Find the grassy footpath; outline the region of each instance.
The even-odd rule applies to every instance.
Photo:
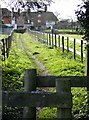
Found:
[[[30,37],[27,33],[23,35],[23,42],[26,48],[32,52],[33,54],[36,53],[38,53],[34,55],[43,63],[44,63],[44,64],[48,70],[50,75],[54,75],[67,76],[84,76],[84,72],[85,68],[84,69],[84,64],[80,63],[80,61],[74,61],[72,58],[72,53],[69,53],[65,52],[64,55],[61,51],[61,49],[52,49],[52,47],[46,45],[41,43],[36,40],[34,39],[36,38]],[[87,108],[86,102],[87,100],[86,93],[87,95],[85,88],[72,88],[73,100],[73,107],[72,112],[73,110],[73,115],[76,119],[77,118],[81,117],[86,116]],[[44,108],[41,112],[39,116],[41,118],[46,118],[44,117],[51,118],[49,117],[54,118],[56,117],[56,109],[54,108]],[[53,88],[52,91],[55,91]]]
[[[33,62],[30,57],[31,56],[27,56],[25,52],[21,49],[21,47],[19,39],[19,34],[14,34],[14,35],[11,48],[10,49],[9,58],[2,62],[2,76],[3,82],[2,84],[3,90],[10,91],[22,91],[24,90],[23,85],[23,80],[25,68],[26,69],[36,68],[35,64]],[[13,120],[20,119],[22,116],[22,110],[23,112],[22,108],[14,107],[4,107],[3,110],[3,119]]]
[[[84,69],[84,64],[80,63],[80,61],[79,60],[75,61],[72,58],[72,53],[69,53],[65,52],[64,55],[61,51],[61,49],[52,49],[52,47],[46,45],[39,42],[32,37],[27,33],[26,33],[24,34],[23,35],[23,41],[24,47],[28,50],[34,55],[45,65],[49,72],[48,74],[51,75],[70,76],[84,76],[84,72],[85,68]],[[6,90],[23,91],[23,81],[24,71],[27,67],[27,69],[34,68],[38,69],[37,68],[34,63],[30,56],[27,56],[23,50],[21,49],[21,45],[19,39],[19,34],[15,34],[14,36],[9,58],[4,62],[2,63],[3,75],[3,89]],[[84,88],[72,88],[73,100],[73,111],[72,109],[73,115],[76,119],[77,118],[81,117],[86,116],[87,109],[86,100],[87,102],[86,89]],[[9,108],[5,107],[3,112],[4,116],[5,117],[9,119],[12,118],[14,120],[17,118],[21,117],[21,113],[19,109],[20,108]],[[40,112],[39,117],[40,118],[56,118],[56,108],[54,108],[48,107],[50,108],[45,108]],[[51,91],[55,91],[56,90],[52,88]]]
[[[9,84],[9,88],[11,91],[11,89],[13,90],[15,85],[15,87],[18,86],[17,90],[18,89],[20,89],[20,87],[17,82],[19,81],[19,84],[21,80],[22,81],[24,74],[25,69],[28,69],[35,68],[35,66],[33,62],[30,57],[30,56],[28,57],[25,52],[21,49],[21,47],[19,39],[19,34],[14,34],[14,38],[13,39],[12,44],[9,55],[9,57],[10,58],[6,59],[5,63],[4,61],[2,62],[3,74],[3,85],[4,89],[8,89],[8,85],[7,82],[12,83],[10,86]],[[14,85],[13,84],[13,82],[15,82]],[[19,77],[16,76],[20,75],[19,76]],[[4,79],[5,77],[5,81]],[[15,89],[16,91],[16,88]]]

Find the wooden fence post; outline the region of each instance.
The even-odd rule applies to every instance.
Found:
[[[48,39],[49,37],[48,36],[49,34],[47,32],[47,46],[48,44]]]
[[[53,32],[52,35],[52,48],[54,46],[53,39]]]
[[[25,92],[29,92],[36,91],[36,69],[27,69],[25,73],[24,80],[24,86]],[[23,120],[25,118],[26,119],[30,119],[28,120],[32,119],[35,120],[36,118],[36,108],[30,107],[32,108],[30,108],[26,106],[25,108],[24,106],[23,115]]]
[[[66,94],[70,95],[70,100],[69,98],[70,104],[69,108],[66,108],[66,104],[65,107],[65,108],[61,106],[60,108],[57,108],[57,118],[60,119],[65,119],[72,120],[72,112],[71,114],[72,106],[72,99],[71,90],[70,81],[66,80],[61,80],[57,79],[56,82],[56,92],[60,94],[61,93],[68,93]],[[66,103],[62,103],[64,104]],[[66,99],[65,100],[66,102]]]
[[[49,45],[51,45],[51,37],[49,32]]]
[[[83,64],[83,40],[81,40],[81,61]]]
[[[64,52],[64,36],[62,36],[62,52]]]
[[[58,37],[58,47],[60,47],[60,34]]]
[[[88,76],[89,76],[89,43],[87,41],[86,49],[87,47],[86,52],[86,66],[85,75]],[[87,81],[87,94],[88,102],[87,100],[88,109],[87,114],[89,114],[89,78]]]
[[[55,35],[55,47],[57,47],[57,43],[56,32]]]
[[[43,32],[43,44],[44,42],[44,30]]]
[[[67,52],[69,52],[69,37],[67,37]]]
[[[8,47],[8,38],[4,39],[6,40],[6,53],[8,59],[8,52],[9,54]]]
[[[2,53],[4,57],[4,62],[5,60],[5,39],[2,39],[3,48],[2,49]]]
[[[76,59],[76,50],[75,43],[76,41],[74,37],[74,59]]]

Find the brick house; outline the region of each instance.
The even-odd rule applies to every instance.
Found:
[[[25,21],[25,24],[29,24],[35,28],[35,29],[39,29],[39,28],[43,29],[53,27],[54,24],[55,26],[55,24],[58,20],[56,16],[51,12],[34,12],[26,13],[28,12],[24,12],[22,13]]]
[[[55,26],[55,24],[58,20],[56,16],[51,12],[40,12],[42,11],[36,12],[29,12],[25,11],[27,12],[21,12],[21,14],[19,10],[19,12],[13,12],[15,11],[12,12],[5,8],[2,8],[3,19],[2,17],[3,21],[4,24],[8,24],[12,25],[12,22],[13,18],[12,20],[13,17],[16,25],[17,24],[18,27],[24,27],[24,25],[27,26],[33,27],[35,29],[43,29],[53,27],[54,24]]]
[[[6,8],[2,8],[2,20],[4,24],[11,24],[11,11],[10,11]]]

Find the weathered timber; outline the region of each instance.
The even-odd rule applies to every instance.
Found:
[[[62,36],[62,51],[64,54],[64,36]]]
[[[57,93],[61,94],[59,93],[61,92],[62,93],[69,94],[70,95],[69,100],[70,104],[69,102],[70,106],[70,108],[63,108],[62,106],[57,108],[57,118],[62,118],[60,119],[64,118],[62,119],[66,118],[64,119],[69,118],[69,120],[72,118],[72,112],[71,114],[72,106],[72,99],[71,90],[70,81],[62,80],[57,79],[56,82],[56,89]],[[65,98],[64,105],[66,102],[67,98]]]
[[[17,92],[19,93],[15,92],[8,92],[10,93],[6,92],[3,92],[3,104],[7,106],[14,106],[12,107],[18,106],[22,107],[26,106],[31,107],[49,107],[47,106],[53,107],[57,107],[70,108],[71,106],[69,98],[71,97],[71,95],[67,93],[60,93],[62,92],[58,93],[54,93],[46,92],[48,93],[44,92],[38,92],[34,91],[36,92]],[[66,102],[65,100],[66,98]]]
[[[67,37],[67,52],[69,52],[69,37]]]
[[[36,73],[36,69],[26,69],[24,79],[24,86],[25,92],[29,92],[36,91],[36,75],[37,77]],[[35,119],[36,117],[36,108],[35,107],[37,106],[31,107],[29,108],[28,106],[30,105],[25,105],[23,112],[23,119],[26,118],[24,119],[30,118]],[[29,100],[28,97],[27,100]],[[25,102],[25,100],[22,101]],[[26,96],[25,95],[25,97],[26,97]],[[26,100],[26,102],[27,102],[27,101]]]
[[[74,37],[74,59],[76,59],[76,39]]]
[[[87,85],[89,78],[89,76],[37,76],[37,87],[55,87],[56,85],[56,79],[62,80],[66,80],[66,81],[70,80],[71,87],[87,87],[88,83]]]
[[[81,40],[81,61],[83,64],[83,40]]]

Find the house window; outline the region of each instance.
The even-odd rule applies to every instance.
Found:
[[[41,23],[41,20],[38,20],[38,23]]]
[[[38,17],[41,17],[41,14],[38,14]]]
[[[34,25],[34,22],[31,22],[31,25]]]

